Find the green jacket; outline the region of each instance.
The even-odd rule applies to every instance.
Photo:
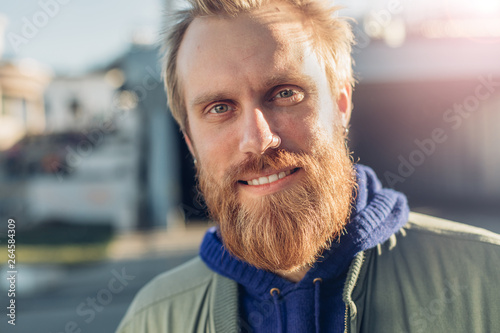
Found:
[[[460,332],[489,333],[500,332],[500,236],[489,231],[410,212],[409,222],[386,242],[370,250],[358,253],[350,266],[344,289],[343,299],[346,305],[345,320],[345,332],[396,332],[400,333],[433,332]],[[139,292],[119,326],[117,333],[194,332],[239,332],[237,283],[212,271],[198,257],[181,266],[155,278]]]

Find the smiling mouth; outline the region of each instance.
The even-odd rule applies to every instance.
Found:
[[[263,177],[260,177],[246,181],[240,180],[237,182],[239,183],[247,185],[254,186],[268,184],[275,182],[286,177],[291,174],[292,174],[296,172],[301,168],[296,168],[284,171],[278,173]]]

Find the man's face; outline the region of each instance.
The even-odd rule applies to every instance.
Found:
[[[279,3],[266,6],[259,10],[233,18],[209,17],[195,19],[186,32],[178,56],[178,77],[183,90],[188,119],[188,143],[198,162],[200,186],[212,214],[219,222],[224,243],[232,253],[258,267],[266,269],[292,270],[313,262],[321,250],[339,233],[347,218],[352,188],[352,167],[343,145],[341,129],[348,122],[350,107],[350,92],[345,89],[337,100],[333,98],[322,66],[313,50],[299,13],[287,5]],[[273,133],[281,138],[279,150],[267,149]],[[290,248],[274,258],[267,258],[284,246]],[[307,243],[308,249],[302,248],[296,243]],[[248,258],[256,254],[250,252],[258,252],[259,259]],[[263,179],[267,176],[267,184],[256,183]],[[259,251],[267,244],[270,249]]]

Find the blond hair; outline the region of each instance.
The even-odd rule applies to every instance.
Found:
[[[352,87],[355,81],[353,77],[351,51],[355,39],[350,26],[346,19],[340,18],[335,14],[339,8],[333,5],[331,0],[281,0],[289,3],[303,14],[307,24],[312,28],[313,44],[317,55],[323,63],[328,80],[333,96],[337,97],[342,87],[349,83]],[[169,106],[173,116],[183,132],[187,130],[187,114],[182,92],[182,88],[177,75],[177,58],[180,46],[187,28],[195,18],[205,16],[223,16],[236,17],[241,13],[251,12],[272,1],[273,0],[188,0],[190,6],[186,9],[176,12],[172,17],[174,23],[166,34],[164,46],[163,73]]]

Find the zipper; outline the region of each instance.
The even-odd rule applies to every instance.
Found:
[[[355,303],[352,302],[352,293],[355,286],[356,286],[360,271],[365,259],[365,253],[361,250],[356,256],[350,266],[346,280],[346,283],[344,287],[343,296],[343,300],[346,306],[345,312],[344,323],[344,333],[350,333],[350,324],[347,322],[350,321],[349,316],[349,304],[353,304],[355,307]]]
[[[344,329],[344,333],[348,333],[348,325],[347,327],[348,323],[347,324],[348,320],[348,304],[346,304],[345,316],[344,319],[345,319],[344,324],[345,324]]]

